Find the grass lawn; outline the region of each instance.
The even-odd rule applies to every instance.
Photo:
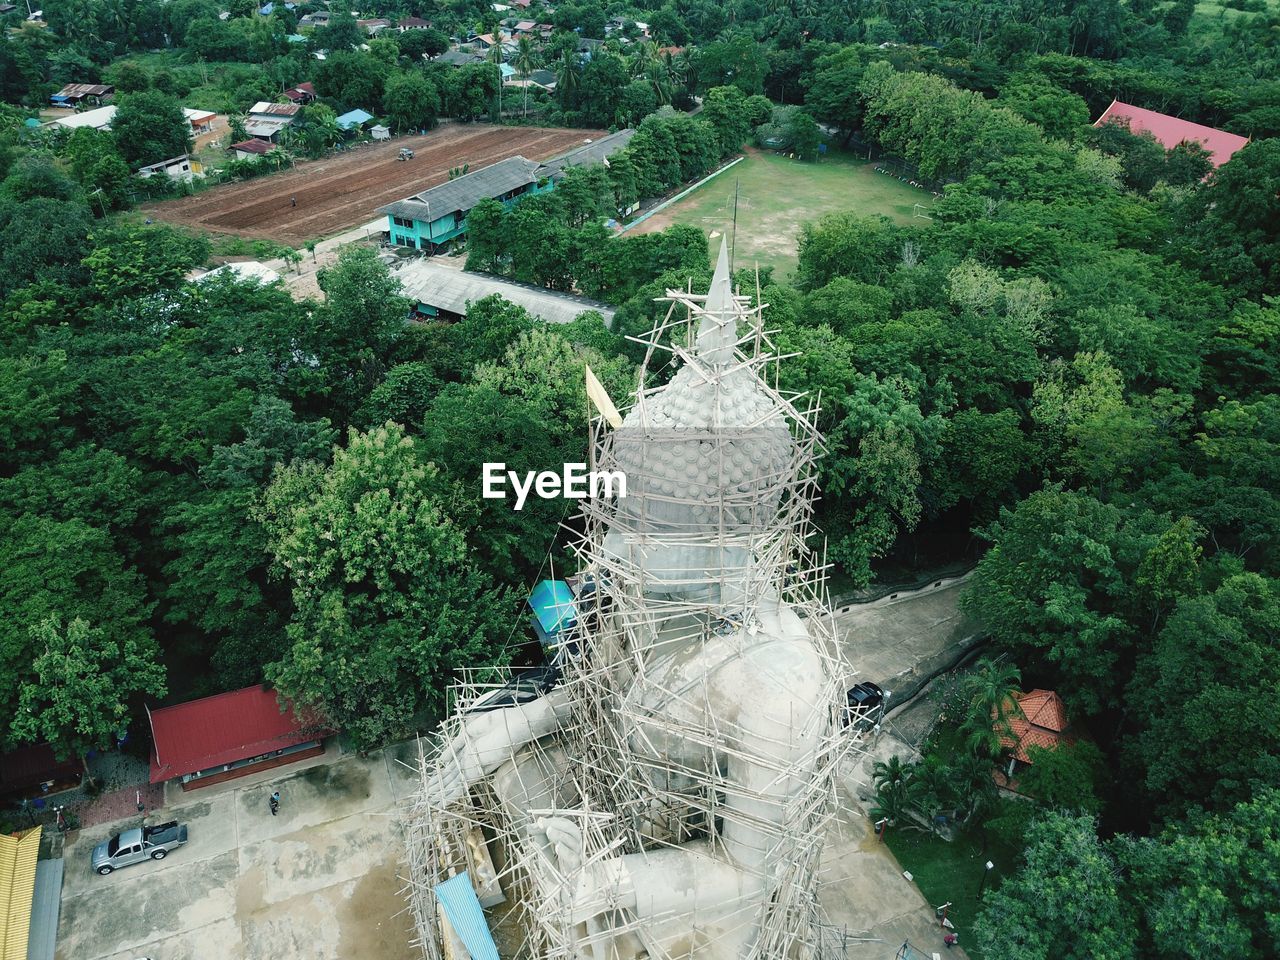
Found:
[[[933,907],[950,902],[946,917],[954,924],[961,945],[972,960],[982,960],[982,955],[975,949],[971,929],[982,902],[977,896],[988,859],[996,864],[986,882],[986,891],[998,886],[1001,878],[1015,871],[1018,851],[1008,848],[989,837],[985,852],[980,838],[965,832],[951,842],[918,831],[898,828],[888,830],[886,841],[904,870],[910,872],[922,893]]]
[[[933,204],[931,194],[874,171],[874,166],[843,151],[831,150],[818,162],[808,163],[761,151],[749,150],[745,159],[680,201],[651,218],[643,226],[644,233],[678,223],[698,226],[711,235],[713,252],[719,247],[719,236],[732,227],[735,181],[739,188],[736,266],[746,267],[757,261],[762,267],[772,266],[780,278],[794,271],[797,261],[797,238],[800,225],[830,212],[851,210],[864,215],[885,215],[900,223],[928,223],[914,218],[914,204]]]

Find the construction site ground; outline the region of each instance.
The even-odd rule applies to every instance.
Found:
[[[362,758],[334,753],[187,793],[170,788],[168,806],[149,817],[148,822],[176,819],[189,825],[189,842],[161,861],[134,865],[104,877],[90,872],[91,848],[113,833],[138,824],[138,817],[81,830],[63,847],[66,861],[56,957],[60,960],[130,960],[142,956],[175,960],[367,960],[412,960],[420,955],[411,944],[413,931],[398,877],[403,846],[396,804],[414,786],[411,771],[396,761],[412,749],[404,745]],[[267,798],[278,789],[282,798],[278,816],[271,816]]]
[[[321,160],[301,162],[284,172],[211,188],[187,197],[150,204],[142,208],[146,216],[169,223],[254,238],[267,238],[296,247],[371,220],[380,206],[445,182],[451,170],[467,165],[472,172],[517,154],[532,160],[547,160],[602,135],[602,131],[557,128],[505,127],[482,124],[447,124],[422,136],[404,137],[362,145]],[[404,146],[414,151],[414,159],[401,161],[396,157]]]
[[[141,956],[177,960],[418,960],[413,928],[402,893],[403,841],[400,804],[417,786],[411,769],[417,746],[405,742],[363,758],[335,753],[186,793],[170,784],[164,807],[149,814],[148,823],[176,819],[189,825],[190,841],[161,862],[142,863],[101,878],[89,870],[91,848],[116,831],[138,825],[138,817],[83,829],[68,837],[57,960],[131,960]],[[890,960],[905,939],[927,956],[935,951],[963,960],[963,950],[946,951],[932,909],[887,847],[877,840],[864,811],[871,757],[842,771],[839,808],[823,858],[820,898],[831,920],[848,938],[845,956],[853,960]],[[904,694],[970,651],[977,639],[957,607],[962,580],[840,609],[836,616],[845,651],[862,676]],[[932,699],[921,696],[889,718],[870,756],[912,753],[932,718]],[[282,794],[279,815],[272,818],[266,801],[274,789]]]

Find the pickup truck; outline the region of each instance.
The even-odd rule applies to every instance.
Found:
[[[164,824],[131,829],[118,834],[93,848],[91,862],[94,872],[105,876],[117,869],[150,859],[155,860],[163,859],[168,852],[186,843],[188,836],[187,826],[172,821]]]

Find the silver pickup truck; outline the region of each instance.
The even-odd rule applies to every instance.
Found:
[[[174,821],[163,824],[126,830],[93,848],[91,862],[93,871],[101,875],[107,875],[117,869],[150,859],[155,860],[163,859],[168,852],[186,843],[188,835],[187,827]]]

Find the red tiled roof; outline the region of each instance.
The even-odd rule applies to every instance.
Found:
[[[153,737],[150,781],[154,783],[254,757],[319,738],[329,732],[313,718],[289,708],[282,713],[275,692],[260,685],[154,710],[149,713]]]
[[[1069,724],[1065,707],[1056,692],[1040,689],[1014,695],[1022,714],[1011,711],[1006,718],[1006,729],[1000,732],[1001,743],[1016,759],[1025,763],[1032,763],[1027,751],[1028,746],[1036,746],[1051,749],[1062,743],[1070,743],[1073,739],[1067,732]]]
[[[1214,167],[1220,167],[1249,142],[1247,138],[1114,100],[1093,125],[1097,128],[1105,122],[1119,122],[1126,125],[1134,133],[1150,132],[1165,149],[1171,149],[1186,141],[1198,142],[1208,150]]]

